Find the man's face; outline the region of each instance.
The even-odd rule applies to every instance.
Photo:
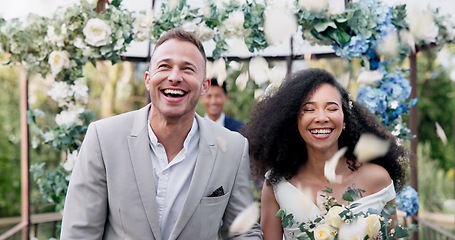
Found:
[[[223,111],[224,105],[227,99],[227,97],[222,88],[222,87],[215,85],[211,85],[206,95],[202,96],[201,98],[201,102],[206,111],[206,114],[213,120],[217,120]]]
[[[193,118],[195,110],[199,97],[207,92],[210,85],[209,80],[205,78],[205,60],[196,46],[189,42],[183,41],[176,39],[170,39],[158,47],[153,54],[151,59],[149,71],[146,71],[144,78],[147,90],[149,91],[151,100],[155,113],[168,120],[178,120],[182,118]]]

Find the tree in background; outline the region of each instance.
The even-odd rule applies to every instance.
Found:
[[[3,72],[0,76],[0,89],[2,89],[2,94],[0,94],[0,166],[0,217],[15,216],[20,215],[20,189],[21,185],[20,178],[20,138],[19,105],[19,84],[17,71],[11,67],[0,66],[0,72]]]
[[[418,87],[417,91],[419,101],[418,105],[419,117],[419,124],[418,129],[420,142],[429,144],[431,149],[431,158],[438,162],[438,165],[446,171],[453,167],[455,153],[454,146],[454,125],[455,103],[455,82],[451,80],[448,71],[440,65],[436,59],[437,49],[430,49],[419,54],[418,59]],[[445,146],[438,136],[435,125],[436,121],[441,126],[445,133],[448,141]]]

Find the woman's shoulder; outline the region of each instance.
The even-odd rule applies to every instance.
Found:
[[[385,168],[379,165],[372,163],[363,163],[361,167],[358,169],[357,182],[361,182],[365,189],[371,194],[379,191],[389,186],[392,182],[391,178],[389,174]]]

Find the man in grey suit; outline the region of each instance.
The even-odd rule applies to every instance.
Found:
[[[245,239],[262,239],[262,234],[258,223],[242,235],[233,236],[229,235],[229,228],[236,216],[253,202],[250,186],[250,172],[247,139],[197,115],[195,110],[198,99],[208,91],[211,82],[205,77],[206,67],[206,56],[201,42],[191,34],[179,29],[173,29],[162,36],[156,45],[151,59],[149,69],[145,73],[144,80],[152,102],[141,109],[91,123],[87,132],[71,177],[63,214],[61,239],[155,239],[159,240],[176,239],[193,240],[222,238]]]

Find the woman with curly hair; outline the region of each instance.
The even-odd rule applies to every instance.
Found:
[[[334,191],[330,194],[341,204],[350,204],[341,198],[348,188],[353,189],[359,194],[360,199],[355,201],[365,210],[371,207],[382,210],[387,203],[394,203],[395,189],[400,189],[404,182],[404,173],[402,162],[406,155],[406,151],[376,118],[365,108],[349,98],[349,94],[335,79],[331,74],[321,69],[306,69],[290,75],[273,95],[260,102],[251,117],[244,132],[250,143],[250,155],[257,174],[261,176],[266,175],[261,195],[261,224],[264,234],[264,239],[282,239],[284,232],[286,239],[295,239],[290,228],[283,229],[280,218],[276,217],[277,210],[282,209],[294,215],[294,219],[301,222],[313,219],[321,212],[318,200],[319,193],[327,187]],[[385,155],[364,163],[358,162],[353,150],[363,133],[373,134],[379,138],[390,142],[389,150]],[[327,182],[324,174],[324,164],[343,147],[347,147],[346,153],[340,160],[336,168],[336,174],[343,176],[340,183]],[[302,199],[307,199],[307,205],[302,204]],[[300,205],[295,207],[297,199]],[[289,195],[293,190],[296,195]]]

